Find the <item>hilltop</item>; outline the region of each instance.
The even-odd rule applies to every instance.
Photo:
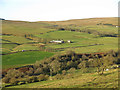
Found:
[[[62,21],[44,21],[47,23],[59,25],[78,25],[82,26],[91,25],[96,25],[101,23],[102,24],[107,24],[118,25],[118,17],[109,17],[107,18],[93,18],[79,19],[74,19]]]

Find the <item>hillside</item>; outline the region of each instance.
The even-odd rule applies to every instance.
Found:
[[[75,19],[63,21],[48,21],[47,23],[59,25],[74,25],[85,26],[92,25],[96,25],[101,23],[102,24],[107,24],[118,25],[118,18],[116,17],[113,18],[109,17],[107,18],[94,18],[80,19]]]
[[[52,53],[58,54],[56,53],[63,53],[67,51],[72,50],[78,53],[86,53],[105,52],[111,50],[111,49],[117,51],[118,47],[118,37],[117,39],[118,33],[118,28],[115,27],[116,24],[117,26],[117,18],[91,18],[87,19],[79,19],[63,21],[46,22],[42,21],[38,22],[16,21],[8,20],[3,20],[2,29],[3,27],[2,34],[2,38],[1,36],[2,42],[2,53],[4,56],[4,58],[16,58],[15,53],[19,54],[17,56],[19,57],[19,55],[22,51],[28,51],[25,53],[27,53],[31,52],[36,53],[40,51]],[[64,43],[51,43],[49,42],[53,40],[64,40]],[[34,57],[31,56],[28,58],[23,58],[23,60],[30,60],[28,59]],[[11,63],[14,63],[14,61],[15,60],[11,59]],[[35,62],[37,58],[34,58],[34,59],[31,59]],[[73,43],[68,43],[67,41],[69,40]],[[9,55],[9,54],[13,54],[14,55]],[[45,58],[44,56],[43,60]],[[5,62],[4,66],[6,64]],[[13,64],[9,65],[12,66],[12,65]]]
[[[106,71],[105,74],[106,75],[100,76],[95,73],[87,73],[81,74],[80,71],[73,72],[71,76],[69,75],[67,75],[65,76],[69,78],[67,78],[59,80],[51,80],[39,82],[27,84],[26,85],[22,85],[9,87],[7,88],[97,88],[95,89],[100,88],[102,89],[107,88],[118,88],[118,70],[116,69],[114,70]]]
[[[58,55],[54,55],[53,57],[48,58],[44,60],[38,61],[32,65],[26,66],[27,67],[22,67],[11,69],[8,70],[3,72],[3,85],[6,87],[11,87],[20,88],[18,87],[25,88],[82,88],[93,88],[94,86],[97,88],[117,88],[118,86],[118,64],[120,63],[118,59],[117,60],[118,52],[110,51],[106,53],[102,53],[86,54],[81,54],[75,53],[72,51],[73,52],[68,52],[65,54]],[[28,84],[31,83],[33,84]]]
[[[94,88],[92,87],[101,88],[118,88],[118,69],[120,62],[118,58],[118,27],[116,27],[118,22],[116,18],[90,18],[88,19],[78,19],[63,21],[52,21],[46,22],[48,21],[33,22],[19,21],[3,20],[2,28],[3,28],[2,32],[2,36],[0,38],[2,41],[2,45],[1,49],[2,53],[2,65],[3,70],[2,75],[3,87],[14,88]]]

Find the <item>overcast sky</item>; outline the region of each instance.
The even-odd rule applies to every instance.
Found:
[[[31,21],[57,21],[73,19],[91,18],[98,17],[117,17],[118,15],[118,1],[120,0],[0,0],[0,18],[4,18],[8,20],[14,20]]]

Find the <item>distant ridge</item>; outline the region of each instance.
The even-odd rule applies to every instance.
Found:
[[[40,22],[44,22],[52,24],[61,25],[73,25],[71,24],[75,25],[79,25],[83,26],[90,25],[96,25],[100,23],[103,24],[107,24],[118,25],[118,17],[103,17],[99,18],[92,18],[78,19],[74,19],[62,21],[38,21]]]
[[[0,20],[4,20],[6,19],[0,18]]]

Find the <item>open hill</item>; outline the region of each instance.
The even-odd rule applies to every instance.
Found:
[[[77,25],[81,26],[92,25],[96,25],[101,23],[102,24],[107,24],[118,25],[118,18],[117,17],[111,18],[113,17],[110,17],[106,18],[93,18],[79,19],[75,19],[63,21],[48,21],[47,23],[59,25]]]

